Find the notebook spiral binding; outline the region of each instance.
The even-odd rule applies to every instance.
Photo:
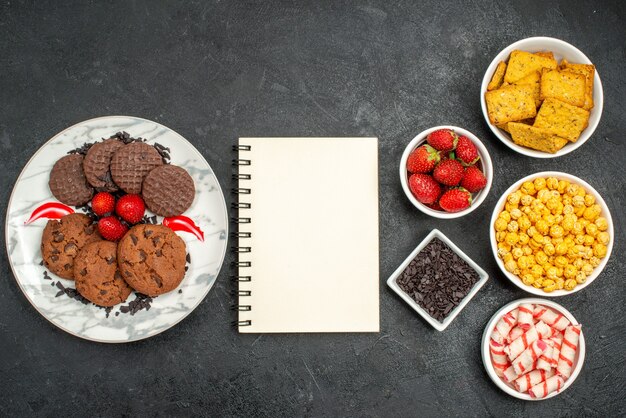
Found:
[[[230,263],[238,272],[230,277],[240,287],[240,283],[251,282],[252,279],[250,275],[241,274],[241,269],[250,268],[252,264],[250,261],[240,261],[240,254],[250,253],[253,249],[249,246],[239,246],[239,239],[251,238],[251,232],[239,230],[243,225],[251,223],[251,218],[246,216],[240,216],[240,210],[251,209],[251,203],[239,201],[239,196],[248,195],[252,192],[250,188],[240,186],[241,180],[252,180],[251,174],[240,172],[240,167],[252,165],[252,160],[238,157],[232,160],[232,165],[236,168],[237,172],[232,175],[232,179],[237,182],[237,186],[232,189],[232,193],[238,196],[235,202],[231,203],[231,209],[238,212],[236,216],[231,217],[231,221],[236,225],[237,230],[231,233],[231,237],[238,240],[237,246],[231,246],[231,252],[234,254],[236,261]],[[232,306],[233,310],[239,312],[247,312],[252,310],[252,305],[238,303]],[[233,293],[238,299],[244,297],[251,296],[251,291],[240,288]],[[232,147],[234,152],[238,153],[252,150],[250,145],[235,145]],[[252,326],[252,320],[235,320],[232,324],[237,327]]]

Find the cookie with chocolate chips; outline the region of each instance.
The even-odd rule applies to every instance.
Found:
[[[117,257],[119,271],[128,284],[140,293],[150,296],[156,296],[171,291],[179,285],[185,275],[186,253],[186,246],[183,240],[170,229],[161,225],[140,224],[133,227],[122,239],[118,244]]]
[[[65,279],[74,279],[73,269],[74,265],[74,260],[79,251],[87,244],[101,239],[96,227],[91,218],[84,214],[74,213],[63,217],[59,220],[49,220],[43,231],[41,245],[41,251],[44,264],[50,271]]]
[[[124,302],[133,291],[119,273],[117,263],[117,243],[102,240],[85,245],[74,259],[74,275],[77,291],[85,298],[99,306],[109,307]]]

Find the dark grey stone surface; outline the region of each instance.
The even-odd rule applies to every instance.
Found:
[[[0,7],[0,149],[3,155],[0,198],[7,203],[15,179],[31,155],[53,134],[79,121],[103,115],[135,115],[163,123],[185,136],[201,151],[214,168],[225,189],[230,188],[230,146],[238,136],[310,136],[375,135],[380,137],[380,334],[321,335],[240,335],[228,325],[232,319],[228,259],[215,287],[195,312],[173,329],[146,341],[123,345],[106,345],[80,340],[53,327],[33,309],[18,289],[4,254],[0,260],[0,416],[176,415],[249,416],[402,416],[571,415],[616,416],[626,414],[626,349],[624,265],[624,131],[626,4],[622,1],[492,1],[443,4],[437,1],[291,2],[110,2],[24,2],[2,0]],[[498,197],[512,182],[528,174],[552,168],[580,176],[599,190],[612,210],[617,232],[613,256],[598,281],[584,291],[559,299],[583,324],[589,350],[581,376],[567,392],[549,401],[525,404],[499,391],[486,376],[479,354],[480,334],[491,315],[506,302],[526,296],[500,274],[488,246],[488,219]],[[600,125],[591,140],[576,152],[560,159],[536,160],[513,153],[490,133],[479,108],[479,86],[486,68],[496,53],[516,40],[535,35],[554,36],[578,46],[595,64],[604,84],[605,106]],[[487,200],[473,214],[453,221],[433,220],[411,207],[398,182],[397,165],[406,143],[419,131],[441,123],[462,126],[477,134],[489,147],[495,166],[495,182]],[[444,333],[435,331],[383,285],[386,279],[415,246],[434,227],[439,228],[490,273],[491,280]]]

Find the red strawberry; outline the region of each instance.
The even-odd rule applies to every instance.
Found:
[[[441,187],[430,175],[424,174],[412,174],[409,179],[409,188],[418,201],[425,204],[431,204],[436,202],[441,193]]]
[[[470,192],[469,192],[463,188],[453,188],[444,193],[439,200],[440,205],[445,211],[450,212],[458,212],[467,209],[471,205],[472,199]]]
[[[427,141],[429,145],[438,150],[443,152],[447,152],[453,150],[456,146],[458,137],[452,130],[446,129],[441,129],[430,133],[427,137]]]
[[[98,230],[101,236],[105,239],[111,241],[119,241],[126,233],[128,229],[117,217],[113,216],[106,216],[108,217],[101,218],[98,222]]]
[[[99,192],[92,198],[91,205],[93,211],[97,216],[101,217],[108,213],[114,212],[115,204],[115,199],[113,195],[107,192]]]
[[[447,186],[454,186],[458,185],[461,180],[463,176],[463,167],[461,163],[457,160],[453,159],[449,159],[441,162],[435,167],[433,174],[434,179],[440,183]]]
[[[427,204],[426,206],[434,210],[441,211],[443,210],[439,204],[439,202],[437,201],[431,204]]]
[[[478,153],[477,148],[471,140],[465,136],[459,136],[456,151],[456,156],[462,163],[466,165],[470,165],[474,164],[478,161],[480,157]]]
[[[124,220],[132,224],[139,222],[143,218],[145,211],[145,204],[141,196],[136,194],[128,194],[121,197],[118,201],[115,208],[116,213]]]
[[[466,168],[461,181],[461,186],[466,189],[471,193],[475,193],[481,190],[485,187],[487,183],[487,179],[483,173],[478,167],[474,166],[470,166]]]
[[[439,160],[439,153],[429,145],[423,145],[411,152],[407,160],[407,170],[412,173],[428,173],[432,171]]]

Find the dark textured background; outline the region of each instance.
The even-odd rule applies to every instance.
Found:
[[[134,115],[164,123],[190,140],[208,159],[225,189],[230,188],[230,146],[238,136],[309,136],[374,135],[380,138],[380,233],[381,333],[354,335],[240,335],[228,325],[232,319],[228,259],[215,287],[194,313],[173,329],[149,340],[125,345],[109,345],[80,340],[55,328],[33,309],[18,289],[4,254],[0,260],[0,415],[82,416],[91,415],[329,415],[386,416],[397,415],[583,415],[614,416],[626,414],[626,349],[624,265],[624,131],[626,2],[542,1],[509,2],[500,0],[443,5],[439,1],[289,2],[55,2],[2,1],[0,8],[0,149],[4,157],[0,184],[1,200],[7,202],[15,179],[31,155],[53,134],[79,121],[103,115]],[[604,272],[590,288],[558,300],[584,324],[588,350],[582,374],[569,390],[548,402],[520,402],[499,391],[485,374],[479,352],[481,333],[490,316],[505,303],[527,295],[500,275],[488,245],[488,219],[498,197],[509,185],[526,174],[548,169],[562,170],[581,177],[597,188],[611,208],[617,233],[613,254]],[[486,67],[500,50],[516,40],[535,35],[553,36],[574,44],[594,62],[604,84],[605,108],[599,127],[588,143],[567,157],[538,161],[512,152],[491,135],[479,108],[479,87]],[[406,143],[421,130],[441,123],[466,127],[485,141],[495,165],[494,185],[485,203],[471,215],[452,221],[434,220],[412,208],[398,182],[397,165]],[[383,285],[385,280],[424,236],[436,226],[488,271],[492,279],[444,333],[435,331]]]

